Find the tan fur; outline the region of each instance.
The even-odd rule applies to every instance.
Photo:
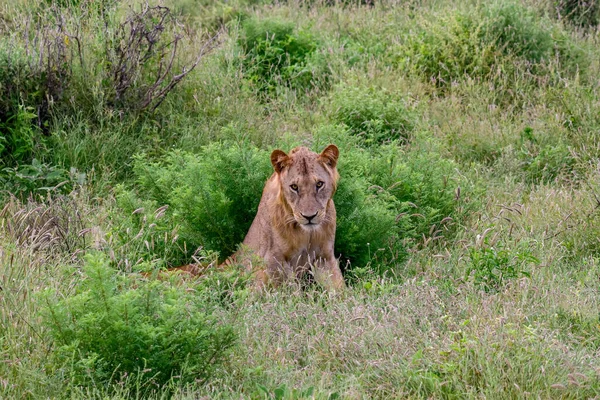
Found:
[[[296,278],[312,269],[317,281],[329,288],[339,289],[346,287],[334,251],[336,220],[336,212],[332,197],[335,192],[339,176],[336,167],[339,152],[336,146],[330,145],[320,154],[314,153],[304,147],[294,148],[289,155],[280,150],[272,151],[271,160],[275,171],[266,183],[256,216],[243,242],[242,248],[233,257],[236,261],[244,264],[256,274],[257,283],[261,286],[269,283],[278,284],[291,278]],[[260,266],[252,262],[252,256],[258,256]]]

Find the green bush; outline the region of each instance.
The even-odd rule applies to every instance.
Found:
[[[379,144],[396,140],[407,140],[414,126],[414,116],[403,100],[381,88],[371,87],[362,87],[352,84],[344,83],[335,88],[332,97],[333,117],[335,121],[348,127],[350,133],[361,138],[363,145],[370,145]]]
[[[326,66],[318,52],[318,40],[308,31],[297,31],[292,23],[273,19],[259,20],[249,19],[243,22],[243,29],[238,41],[244,55],[242,62],[246,77],[255,84],[259,92],[267,95],[275,93],[280,86],[302,91],[306,91],[327,81]]]
[[[3,169],[0,173],[0,201],[4,198],[7,193],[16,196],[17,198],[24,199],[30,196],[43,195],[49,192],[60,193],[69,193],[77,184],[81,185],[85,183],[86,179],[86,175],[73,168],[69,171],[62,168],[43,163],[34,158],[31,163],[12,168],[8,167]]]
[[[99,254],[87,255],[80,279],[76,282],[73,295],[65,297],[50,289],[45,291],[43,297],[45,307],[43,311],[44,323],[54,343],[52,362],[55,368],[67,368],[74,383],[84,385],[96,385],[131,380],[131,376],[138,376],[148,390],[153,389],[170,381],[185,382],[198,381],[203,382],[209,379],[216,366],[226,358],[228,350],[234,342],[232,327],[220,325],[216,319],[210,316],[211,307],[199,288],[193,293],[157,280],[146,281],[122,274],[109,267],[106,258]]]
[[[30,108],[19,106],[15,112],[7,118],[4,122],[0,122],[0,166],[15,165],[29,161],[34,149],[35,142],[37,138],[35,126],[32,123],[36,116]]]
[[[180,152],[170,152],[162,162],[149,162],[143,157],[136,157],[134,164],[134,170],[140,187],[140,197],[153,200],[158,205],[169,205],[169,213],[180,226],[179,237],[190,248],[202,247],[219,252],[224,257],[234,252],[238,245],[242,241],[254,218],[265,182],[272,170],[268,152],[244,145],[227,145],[214,143],[204,148],[198,155]]]
[[[43,71],[31,66],[32,61],[17,47],[12,45],[4,45],[0,44],[0,166],[13,166],[31,161],[32,154],[36,143],[40,140],[41,132],[38,126],[47,123],[47,114],[48,101],[46,97],[52,95],[48,90],[49,81]],[[41,119],[38,121],[38,112]]]
[[[336,245],[343,257],[362,265],[369,261],[383,269],[405,259],[409,250],[424,241],[435,241],[452,234],[452,224],[462,220],[470,205],[457,196],[457,189],[461,187],[468,194],[465,179],[456,173],[457,165],[440,154],[439,144],[423,135],[418,135],[412,145],[407,148],[400,147],[395,143],[366,150],[361,149],[342,151],[340,163],[341,183],[335,199],[338,210],[338,227]]]
[[[408,36],[400,52],[400,64],[404,67],[435,81],[438,86],[444,86],[467,77],[476,78],[488,78],[500,72],[509,74],[520,66],[535,73],[536,65],[548,60],[557,52],[565,69],[571,71],[578,68],[572,64],[584,62],[581,55],[574,49],[569,37],[560,27],[540,17],[533,11],[515,2],[493,2],[474,11],[455,12],[447,16],[442,16],[432,23],[426,22],[419,33]]]

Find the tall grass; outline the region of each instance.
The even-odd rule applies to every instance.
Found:
[[[591,2],[525,0],[457,3],[444,0],[399,2],[329,1],[294,2],[170,0],[159,3],[20,0],[0,7],[0,398],[325,398],[592,398],[600,396],[598,380],[600,247],[598,237],[600,186],[598,131],[600,127],[598,11]],[[222,271],[210,267],[236,250],[254,216],[264,181],[270,175],[269,152],[301,145],[317,150],[332,142],[340,148],[336,250],[350,289],[338,295],[298,282],[257,294],[248,283],[249,276],[233,268]],[[159,269],[199,261],[208,273],[196,280],[174,275],[160,281]]]

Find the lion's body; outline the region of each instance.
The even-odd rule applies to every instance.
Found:
[[[257,281],[260,285],[270,283],[277,284],[287,279],[298,277],[311,269],[316,279],[327,287],[340,288],[345,286],[334,251],[336,220],[336,212],[332,197],[336,188],[338,176],[336,168],[338,149],[334,146],[329,146],[320,155],[302,147],[294,149],[288,155],[279,150],[274,151],[271,157],[275,172],[266,182],[256,216],[243,242],[242,248],[234,257],[256,273]],[[250,254],[258,256],[259,266],[252,263]]]

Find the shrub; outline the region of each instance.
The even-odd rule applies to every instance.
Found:
[[[32,111],[30,107],[26,108],[21,105],[13,112],[8,112],[13,114],[8,116],[4,122],[0,122],[0,166],[13,165],[29,161],[34,149],[36,138],[36,130],[31,122],[36,119],[36,115]]]
[[[332,96],[333,118],[338,123],[345,124],[351,134],[360,137],[363,145],[370,145],[379,144],[396,140],[407,140],[414,126],[414,118],[411,112],[403,100],[381,88],[369,87],[359,87],[348,83],[336,87]]]
[[[336,253],[360,267],[370,262],[374,268],[381,271],[391,268],[405,260],[411,249],[420,244],[433,243],[453,234],[453,224],[460,222],[474,205],[466,200],[473,195],[468,181],[457,173],[458,166],[452,161],[443,157],[438,143],[424,134],[416,135],[410,146],[402,147],[393,142],[384,146],[361,148],[357,146],[358,138],[348,136],[344,126],[322,126],[315,134],[317,140],[332,140],[337,143],[341,150],[339,169],[341,177],[339,186],[334,199],[337,211]]]
[[[39,127],[45,127],[48,122],[48,102],[53,94],[50,89],[50,78],[43,69],[31,64],[32,60],[18,47],[13,45],[3,46],[0,42],[0,166],[7,166],[12,167],[19,164],[30,162],[35,145],[41,140]]]
[[[233,253],[246,234],[255,216],[265,182],[272,170],[269,160],[269,153],[253,147],[219,144],[215,143],[205,147],[198,155],[179,152],[170,153],[161,163],[150,163],[143,157],[137,157],[134,163],[134,172],[140,185],[140,196],[155,201],[157,205],[170,205],[169,212],[181,227],[179,231],[180,239],[192,248],[203,246],[207,249],[218,251],[223,257]]]
[[[249,19],[243,22],[243,30],[238,42],[244,55],[242,62],[246,77],[255,84],[260,93],[267,95],[275,93],[278,86],[283,86],[298,90],[305,91],[320,84],[319,80],[326,79],[325,64],[319,60],[318,42],[309,31],[297,31],[292,23],[273,19],[259,20]]]
[[[85,183],[86,177],[85,173],[80,173],[73,167],[69,172],[63,168],[44,163],[34,158],[31,163],[12,168],[8,167],[3,169],[0,173],[0,200],[6,198],[8,194],[13,195],[22,200],[28,197],[38,197],[46,195],[48,193],[69,193],[76,185]]]
[[[460,12],[441,17],[433,23],[426,23],[418,34],[408,36],[401,52],[400,61],[401,65],[435,81],[438,86],[444,86],[465,77],[478,78],[488,78],[493,73],[509,73],[520,66],[535,72],[534,66],[552,57],[557,49],[562,64],[569,72],[574,69],[572,65],[584,61],[572,47],[570,38],[557,26],[541,18],[531,10],[515,2],[495,2],[490,5],[486,5],[476,11]]]
[[[116,382],[132,375],[141,377],[145,389],[149,390],[171,381],[189,382],[195,380],[203,382],[209,378],[215,367],[226,358],[227,352],[235,340],[231,327],[220,325],[215,318],[210,316],[211,308],[201,291],[193,293],[157,280],[145,281],[121,274],[109,267],[106,258],[98,253],[86,256],[81,278],[75,283],[74,294],[64,298],[51,289],[45,290],[43,298],[45,305],[43,312],[44,322],[50,336],[54,341],[53,360],[59,368],[70,368],[71,377],[76,384],[93,385]]]

